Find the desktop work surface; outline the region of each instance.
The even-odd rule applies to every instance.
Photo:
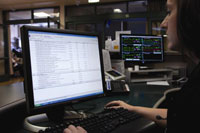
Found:
[[[104,107],[105,104],[111,101],[116,100],[122,100],[130,104],[140,106],[153,107],[153,106],[163,95],[164,91],[165,91],[171,87],[169,86],[162,86],[150,85],[146,85],[146,83],[130,83],[129,85],[130,89],[130,93],[126,95],[114,95],[100,98],[76,104],[73,105],[73,108],[77,110],[85,108],[91,108],[90,112],[96,113],[102,111]],[[2,118],[3,117],[5,113],[10,112],[15,114],[9,114],[13,117],[21,115],[21,116],[20,120],[16,120],[17,124],[19,127],[14,128],[13,132],[22,133],[29,133],[29,131],[24,130],[22,125],[23,123],[22,119],[24,119],[26,114],[26,107],[24,97],[23,87],[23,83],[18,83],[16,84],[11,86],[8,86],[0,87],[1,91],[0,96],[1,101],[0,112],[0,118]],[[113,133],[128,132],[137,132],[143,128],[147,125],[151,123],[152,122],[144,118],[140,118],[136,120],[127,124],[120,126],[113,131]],[[7,100],[5,100],[5,97],[10,98]],[[9,127],[13,125],[8,126],[6,124],[5,127]],[[14,107],[15,111],[11,111],[9,110],[13,110]],[[9,90],[9,87],[13,88]],[[15,125],[15,122],[11,124]],[[0,125],[2,127],[5,125]],[[20,108],[17,107],[20,106]],[[10,115],[5,115],[8,116]],[[11,118],[14,119],[16,118]],[[18,123],[21,122],[20,124]]]

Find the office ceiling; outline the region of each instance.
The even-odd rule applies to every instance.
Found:
[[[7,10],[11,10],[27,8],[31,8],[46,7],[52,6],[65,5],[72,5],[87,4],[88,2],[88,0],[0,0],[0,9]],[[126,0],[100,0],[101,3],[111,2],[124,1],[128,1]]]

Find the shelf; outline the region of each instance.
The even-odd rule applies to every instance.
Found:
[[[159,81],[166,80],[167,81],[172,79],[170,78],[151,78],[153,79],[147,78],[149,79],[131,79],[130,83],[131,82],[136,82],[134,83],[139,82],[146,82],[155,81]]]
[[[170,80],[172,79],[173,71],[172,69],[151,69],[147,70],[143,70],[135,71],[130,71],[126,70],[126,81],[131,82],[144,82],[153,81],[166,80]]]
[[[135,70],[131,71],[128,72],[135,73],[140,73],[149,72],[147,73],[152,72],[171,72],[173,70],[169,69],[145,69],[145,70],[133,71]]]
[[[182,54],[180,52],[176,51],[165,51],[165,54],[168,55],[177,55],[181,56]]]

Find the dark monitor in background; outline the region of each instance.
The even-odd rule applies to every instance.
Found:
[[[146,35],[139,35],[125,34],[121,34],[120,37],[120,51],[122,59],[126,62],[138,64],[141,64],[153,62],[163,62],[164,52],[163,42],[163,38],[162,36]]]
[[[102,58],[101,52],[102,50],[99,43],[99,38],[97,34],[77,32],[72,32],[64,30],[56,29],[51,29],[25,26],[21,28],[22,43],[25,78],[24,79],[27,107],[29,113],[47,113],[48,117],[53,120],[57,120],[64,111],[64,106],[68,104],[72,104],[83,100],[100,97],[104,95],[104,74]]]

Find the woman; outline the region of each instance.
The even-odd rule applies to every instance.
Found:
[[[169,93],[166,98],[167,108],[165,109],[158,109],[150,108],[135,106],[130,105],[122,101],[113,101],[107,104],[106,107],[117,108],[122,107],[134,112],[138,113],[154,121],[158,124],[166,128],[167,133],[194,132],[199,132],[199,127],[198,121],[200,118],[200,88],[199,84],[200,80],[200,45],[198,32],[200,31],[200,0],[167,0],[167,9],[168,13],[166,17],[163,21],[161,25],[162,28],[166,28],[168,36],[168,48],[172,50],[176,50],[183,51],[185,54],[198,65],[196,67],[188,78],[188,80],[183,86],[180,91]],[[86,131],[80,127],[68,126],[70,127],[63,131],[66,133],[85,133]]]

